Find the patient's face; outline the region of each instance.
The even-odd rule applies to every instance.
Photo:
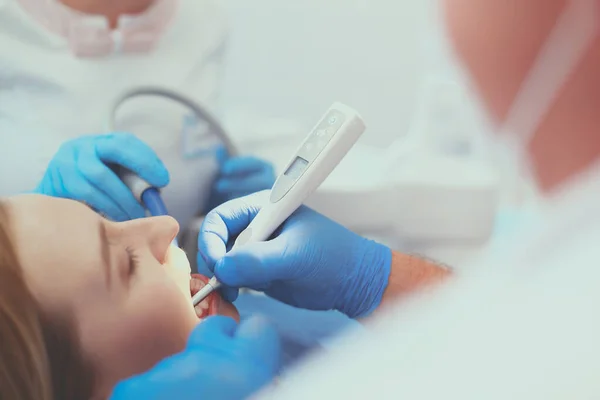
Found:
[[[17,252],[28,283],[35,296],[49,312],[67,312],[75,318],[83,348],[97,365],[100,384],[106,391],[119,380],[148,369],[161,359],[182,350],[202,311],[193,309],[190,299],[190,273],[188,259],[170,244],[178,231],[178,223],[170,217],[147,218],[121,223],[107,221],[85,206],[74,201],[35,195],[24,195],[12,198],[7,202]],[[229,304],[224,304],[224,314],[235,316],[235,309]]]

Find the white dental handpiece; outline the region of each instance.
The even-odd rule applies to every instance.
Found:
[[[365,124],[356,111],[349,107],[340,103],[334,103],[308,135],[292,157],[284,171],[277,179],[266,202],[255,217],[243,232],[237,237],[232,249],[248,243],[267,240],[270,236],[304,201],[310,194],[314,192],[333,170],[352,147],[365,130]],[[194,307],[221,285],[214,276],[192,299]]]

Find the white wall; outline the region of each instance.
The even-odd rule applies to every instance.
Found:
[[[432,42],[434,23],[431,0],[220,0],[230,15],[232,30],[223,102],[226,109],[249,112],[266,117],[295,119],[304,127],[310,127],[335,99],[355,107],[367,122],[368,130],[363,138],[366,143],[385,144],[408,130],[414,111],[417,93],[425,73],[439,59],[431,55],[437,46]]]
[[[383,147],[408,131],[416,116],[427,118],[436,116],[419,114],[417,108],[426,79],[433,76],[454,77],[455,67],[446,56],[449,49],[442,39],[443,31],[437,0],[220,0],[230,15],[231,35],[222,106],[229,112],[230,131],[245,142],[252,134],[299,133],[298,142],[333,101],[338,100],[355,107],[366,121],[368,129],[361,139],[363,143]],[[427,243],[412,249],[456,265],[479,249],[477,245],[455,241],[450,244]],[[269,153],[261,153],[258,148],[267,147],[261,142],[254,149],[244,143],[244,149],[277,163],[278,158]],[[366,168],[378,168],[372,158],[365,157],[354,148],[354,154]],[[270,124],[260,121],[269,118],[295,120],[299,125]],[[460,204],[456,210],[444,203],[441,207],[449,214],[466,215]],[[275,150],[285,164],[292,149],[281,149],[278,143]],[[451,178],[468,188],[468,174],[459,174]],[[388,236],[377,238],[399,248]],[[356,212],[368,214],[374,211],[362,208]],[[330,210],[316,208],[328,216]],[[441,220],[435,222],[436,228],[445,222]],[[342,194],[348,198],[349,191]]]

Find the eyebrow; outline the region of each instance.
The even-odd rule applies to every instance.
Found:
[[[110,289],[111,277],[111,261],[108,236],[105,225],[102,220],[99,220],[98,227],[100,236],[101,256],[101,260],[104,268],[106,285]]]

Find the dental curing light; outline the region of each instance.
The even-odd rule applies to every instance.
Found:
[[[340,103],[334,103],[308,135],[292,157],[283,172],[277,179],[271,190],[268,200],[248,226],[237,238],[232,249],[248,243],[266,240],[304,201],[310,194],[314,192],[333,170],[353,146],[365,130],[365,124],[356,111],[349,107]],[[195,306],[221,285],[216,277],[212,277],[206,286],[193,296],[192,301]]]

